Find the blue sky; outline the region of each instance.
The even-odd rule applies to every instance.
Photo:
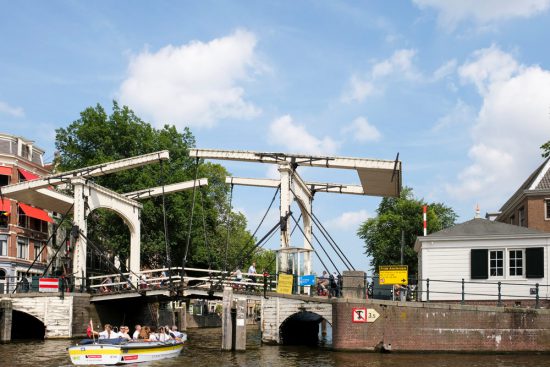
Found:
[[[99,103],[109,108],[113,98],[131,107],[139,116],[157,126],[167,123],[191,127],[200,148],[234,149],[394,159],[398,151],[403,162],[403,184],[413,187],[415,194],[429,201],[441,201],[455,209],[463,222],[473,217],[476,203],[483,213],[497,210],[542,159],[539,146],[550,139],[550,51],[547,38],[550,34],[550,0],[461,0],[415,0],[387,2],[333,1],[152,1],[30,1],[22,2],[0,1],[0,131],[34,139],[49,159],[53,158],[55,129],[70,124],[84,108]],[[350,257],[356,268],[368,268],[362,242],[354,235],[361,221],[374,215],[380,198],[324,194],[318,193],[313,204],[315,212]],[[274,194],[269,189],[236,187],[233,205],[247,215],[253,230]],[[309,180],[359,184],[354,172],[314,169],[301,172]],[[265,164],[224,163],[234,175],[244,177],[273,177],[275,171]],[[275,238],[267,246],[277,248]]]

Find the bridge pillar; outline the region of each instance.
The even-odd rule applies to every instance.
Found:
[[[73,261],[73,271],[75,274],[76,278],[75,282],[77,286],[85,286],[86,266],[87,245],[85,237],[77,235],[75,243]],[[84,183],[79,181],[73,182],[74,186],[74,225],[78,227],[84,234],[87,234],[86,209],[86,201],[84,191]]]
[[[243,298],[239,298],[236,302],[236,311],[235,334],[235,341],[234,343],[236,351],[246,351],[246,324],[247,304],[247,300]]]
[[[366,299],[365,271],[343,271],[343,279],[342,294],[343,298],[360,299]]]
[[[11,300],[0,300],[0,342],[8,342],[11,340],[12,318],[12,305]]]
[[[223,293],[223,299],[222,322],[222,350],[226,350],[228,351],[232,350],[233,344],[233,325],[232,321],[231,312],[233,297],[233,289],[230,287],[225,287]]]

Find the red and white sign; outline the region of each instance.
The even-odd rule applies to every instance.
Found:
[[[40,278],[39,281],[39,292],[58,292],[59,290],[59,280],[56,278]]]
[[[363,323],[367,322],[367,309],[365,308],[353,308],[352,311],[352,322],[357,323]]]
[[[352,322],[357,323],[370,323],[376,321],[380,315],[379,314],[375,309],[359,308],[353,308],[352,311]]]

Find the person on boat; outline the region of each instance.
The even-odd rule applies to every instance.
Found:
[[[168,334],[166,334],[165,327],[160,327],[158,330],[157,337],[157,341],[165,342],[166,341],[170,339],[170,335]]]
[[[128,333],[129,331],[129,327],[125,326],[120,326],[119,330],[118,337],[123,339],[130,340],[132,339]]]
[[[118,337],[117,333],[114,332],[112,326],[109,324],[105,324],[104,327],[104,331],[101,332],[97,335],[99,335],[99,339],[107,339],[116,338]]]
[[[157,331],[155,327],[151,327],[151,331],[149,335],[149,341],[159,341],[158,335]]]
[[[183,333],[179,332],[176,325],[173,325],[171,329],[170,334],[173,339],[181,339],[183,335]]]
[[[132,336],[133,341],[134,340],[137,340],[139,338],[140,332],[142,328],[141,325],[137,324],[135,326],[135,330]]]
[[[139,340],[142,340],[149,341],[151,330],[148,326],[143,326],[140,331],[140,333],[138,337]]]

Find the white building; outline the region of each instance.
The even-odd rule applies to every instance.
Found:
[[[535,302],[537,283],[540,300],[549,298],[549,256],[550,234],[529,228],[477,218],[426,236],[419,236],[415,244],[415,250],[418,254],[419,290],[423,301],[427,301],[429,289],[429,300],[446,300],[461,301],[464,286],[465,301],[498,301],[499,287],[502,300],[510,300]]]

